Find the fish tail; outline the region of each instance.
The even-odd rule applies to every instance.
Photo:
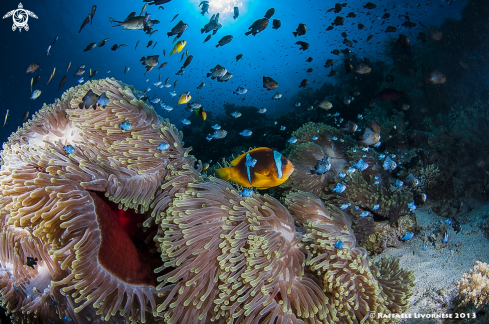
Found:
[[[215,171],[220,178],[225,181],[227,181],[231,179],[233,175],[234,171],[234,167],[227,167],[225,168],[220,168],[215,170]]]
[[[247,32],[245,32],[246,37],[247,36],[251,34],[253,32],[249,31]]]

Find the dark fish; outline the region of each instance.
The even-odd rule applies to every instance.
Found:
[[[369,35],[366,40],[367,42],[371,40],[373,37],[373,35]]]
[[[390,17],[390,14],[389,13],[385,13],[382,17],[382,19],[386,19]]]
[[[312,57],[308,57],[306,60],[306,62],[312,62],[313,60],[313,58]]]
[[[397,28],[393,26],[388,26],[385,31],[386,32],[396,32],[397,30]]]
[[[58,39],[58,36],[56,36],[52,43],[52,45],[54,45]]]
[[[272,90],[276,89],[279,85],[277,82],[270,77],[263,76],[263,87],[267,89],[268,90]]]
[[[185,53],[182,53],[180,63],[182,61],[185,56]]]
[[[39,67],[39,64],[34,62],[33,62],[29,64],[27,68],[25,74],[26,72],[26,74],[35,72]]]
[[[79,30],[79,34],[83,28],[87,25],[90,20],[90,15],[88,15],[83,22]]]
[[[377,6],[374,4],[370,2],[368,2],[365,6],[364,4],[364,8],[369,9],[375,9]]]
[[[327,59],[327,60],[324,66],[325,68],[332,67],[335,61],[332,59]]]
[[[405,48],[410,46],[410,41],[408,37],[406,35],[400,34],[396,46],[399,48]]]
[[[126,74],[127,70],[128,70],[126,65],[124,69],[124,74]]]
[[[103,40],[96,46],[100,47],[104,46],[109,39],[110,38],[107,38]]]
[[[135,51],[139,43],[139,40],[138,40],[135,46]]]
[[[350,119],[345,125],[345,127],[344,128],[340,128],[341,131],[346,133],[351,134],[355,132],[358,129],[358,125],[353,122]]]
[[[81,109],[93,107],[95,110],[97,102],[100,97],[100,96],[97,95],[91,90],[90,89],[82,99],[82,102],[77,106]]]
[[[293,32],[293,33],[295,37],[305,35],[306,33],[307,28],[305,24],[301,23],[299,23],[299,26],[297,28],[295,32]]]
[[[269,19],[267,18],[263,18],[256,20],[249,28],[248,27],[249,31],[245,33],[246,36],[252,34],[254,36],[265,29],[268,25],[269,23]]]
[[[340,51],[338,49],[334,49],[334,50],[330,52],[335,55],[340,55]]]
[[[26,265],[32,268],[32,269],[36,269],[35,268],[34,266],[38,264],[37,263],[38,259],[36,258],[31,257],[27,257]]]
[[[349,14],[348,12],[347,18],[356,18],[357,16],[358,15],[354,12],[350,12]]]
[[[227,35],[223,37],[219,40],[217,45],[216,46],[216,47],[223,46],[231,42],[233,38],[233,36],[231,35]]]
[[[68,77],[64,76],[61,81],[59,85],[58,90],[59,91],[64,84],[66,80],[66,78]]]
[[[165,62],[161,64],[158,69],[160,69],[166,66],[167,64],[167,62]]]
[[[406,21],[401,25],[408,28],[410,28],[417,26],[415,25],[417,24],[412,22],[408,20]]]
[[[395,89],[390,88],[386,88],[379,92],[374,99],[378,99],[387,101],[388,102],[391,100],[396,100],[400,98],[404,93],[403,91],[399,91]]]
[[[300,84],[299,87],[300,88],[304,88],[308,85],[308,81],[307,79],[303,79]]]
[[[175,88],[177,84],[177,80],[175,80],[173,87],[174,85],[174,89]]]
[[[85,72],[85,65],[80,65],[80,66],[77,71],[73,76],[79,76],[84,74]]]
[[[342,26],[344,24],[345,18],[340,16],[337,16],[333,22],[332,25],[335,26]]]
[[[163,51],[162,51],[164,56],[166,56],[166,52],[164,48]]]
[[[144,11],[145,11],[147,7],[147,3],[145,3],[142,8],[141,13],[140,11],[140,15],[141,17]]]
[[[203,43],[206,43],[209,39],[210,41],[210,39],[212,35],[213,34],[209,34],[209,36],[208,34]]]
[[[312,68],[308,68],[306,71],[308,73],[310,73],[314,70]]]
[[[88,71],[90,71],[89,74],[89,78],[93,78],[98,72],[98,70],[94,70],[93,73],[91,69]]]
[[[154,49],[158,42],[159,41],[156,41],[153,46],[152,49]]]
[[[91,50],[95,48],[97,45],[96,43],[91,43],[82,51],[86,52]]]
[[[151,39],[147,44],[146,48],[147,46],[147,48],[153,44],[153,42]]]
[[[22,123],[23,123],[27,120],[29,115],[29,111],[26,111],[23,116],[22,119]]]
[[[189,55],[186,59],[183,65],[182,64],[182,69],[186,68],[191,62],[193,58],[193,55]]]
[[[170,22],[170,23],[174,21],[177,17],[179,14],[176,14],[172,19]]]
[[[326,29],[326,31],[329,31],[334,29],[334,27],[332,26],[328,26]]]
[[[234,9],[234,13],[233,18],[236,19],[238,18],[239,14],[239,8],[235,6]]]
[[[308,49],[309,47],[309,43],[301,41],[297,41],[299,42],[294,43],[301,46],[300,50],[303,50],[304,51]]]
[[[342,9],[343,8],[342,4],[338,3],[336,3],[334,8],[332,8],[332,11],[336,12],[334,13],[339,13]]]
[[[332,76],[336,75],[337,72],[336,71],[332,69],[328,75],[328,77],[334,77]]]
[[[34,79],[32,84],[35,85],[39,80],[40,79],[40,75],[37,75]]]
[[[91,10],[90,19],[90,24],[92,24],[92,21],[96,11],[97,7],[96,5],[93,5]]]
[[[116,44],[114,44],[111,48],[112,51],[116,51],[117,50],[119,46]]]
[[[273,19],[272,24],[273,28],[272,26],[273,29],[277,29],[281,27],[281,21],[277,19]]]
[[[265,17],[266,19],[270,19],[274,14],[275,13],[275,9],[273,8],[271,8],[266,12]]]
[[[353,69],[353,67],[351,63],[351,59],[346,59],[344,63],[346,73],[350,73]]]
[[[359,23],[357,26],[359,30],[365,29],[364,28],[365,26],[363,24]]]
[[[242,58],[243,54],[238,54],[236,57],[236,62],[240,60]]]
[[[172,29],[170,32],[167,32],[168,37],[175,35],[178,35],[174,38],[176,39],[180,38],[184,32],[189,28],[188,24],[185,24],[181,19]]]

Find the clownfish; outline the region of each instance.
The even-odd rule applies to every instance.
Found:
[[[278,152],[266,147],[260,147],[247,152],[241,155],[230,162],[232,166],[224,168],[216,169],[217,176],[226,181],[231,180],[244,187],[255,187],[259,189],[265,189],[277,186],[281,184],[287,180],[294,170],[292,163]]]

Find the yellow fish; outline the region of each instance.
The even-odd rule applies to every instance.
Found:
[[[221,168],[215,170],[218,176],[225,181],[231,180],[244,187],[255,187],[259,189],[265,189],[277,186],[281,184],[287,180],[294,170],[292,163],[278,152],[266,147],[260,147],[245,153],[230,162],[231,167]]]
[[[189,93],[186,93],[181,95],[178,101],[178,105],[183,104],[184,104],[188,103],[191,99],[192,98]]]
[[[176,43],[171,53],[170,52],[170,57],[173,54],[181,52],[185,46],[187,42],[186,40],[181,40]]]

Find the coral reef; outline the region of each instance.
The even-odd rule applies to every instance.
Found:
[[[486,304],[489,300],[489,265],[478,260],[473,270],[470,271],[470,273],[464,273],[462,277],[460,282],[456,283],[459,290],[459,297],[463,298],[462,303],[460,304],[464,305],[471,302],[478,308]]]
[[[15,321],[33,323],[62,322],[155,323],[308,323],[358,322],[367,320],[367,312],[400,312],[405,309],[413,279],[409,272],[400,269],[396,260],[387,260],[373,266],[364,249],[357,246],[348,218],[335,206],[326,207],[315,195],[303,193],[290,193],[286,199],[290,212],[277,200],[267,195],[254,194],[244,198],[229,184],[215,178],[201,176],[202,165],[183,147],[182,133],[143,102],[137,99],[134,89],[112,79],[102,79],[69,89],[60,100],[42,109],[4,144],[0,177],[0,301]],[[77,108],[91,90],[97,97],[104,93],[110,100],[106,108],[95,105],[94,109]],[[344,248],[333,247],[337,239],[344,242]]]

